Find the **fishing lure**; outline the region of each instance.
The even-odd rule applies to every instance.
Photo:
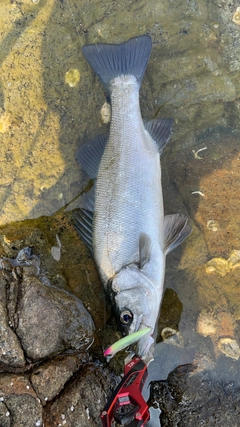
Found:
[[[112,357],[118,352],[122,350],[130,345],[135,343],[145,335],[151,331],[151,327],[148,327],[141,330],[139,330],[119,340],[107,348],[104,352],[104,356],[108,357]]]

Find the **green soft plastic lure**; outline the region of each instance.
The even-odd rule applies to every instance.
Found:
[[[137,331],[119,340],[109,347],[104,351],[104,356],[108,357],[112,357],[113,356],[118,352],[122,350],[132,344],[136,342],[140,339],[145,335],[151,331],[151,327],[147,327],[147,328]]]

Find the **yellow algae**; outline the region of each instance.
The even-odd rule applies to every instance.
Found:
[[[197,325],[197,332],[202,335],[206,337],[207,336],[211,336],[216,334],[217,332],[217,321],[218,320],[214,319],[213,314],[209,313],[207,313],[204,309],[200,314],[198,318]]]
[[[70,87],[74,87],[79,83],[80,79],[80,73],[78,69],[71,68],[68,72],[65,73],[65,83],[67,83]]]
[[[9,128],[10,124],[10,120],[8,115],[4,115],[0,117],[0,133],[5,133]]]
[[[237,7],[237,8],[233,16],[232,20],[235,24],[240,25],[240,7]]]
[[[207,263],[205,269],[207,273],[210,273],[215,272],[221,275],[221,276],[225,276],[226,274],[230,272],[230,270],[228,260],[220,257],[218,258],[214,258]]]
[[[227,261],[226,259],[221,257],[219,258],[214,258],[208,262],[205,266],[205,271],[208,273],[215,273],[215,272],[221,275],[222,276],[224,276],[232,270],[234,270],[238,268],[240,268],[240,250],[233,250],[230,255],[230,256]]]

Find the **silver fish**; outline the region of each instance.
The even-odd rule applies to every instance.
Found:
[[[158,318],[163,291],[166,254],[181,243],[191,233],[191,227],[187,225],[187,218],[183,215],[164,215],[161,180],[160,156],[171,135],[172,119],[158,119],[145,124],[142,120],[139,103],[139,90],[151,51],[152,41],[150,36],[144,35],[133,38],[122,44],[105,44],[87,45],[83,47],[83,52],[87,60],[102,82],[111,100],[112,113],[109,136],[102,135],[81,146],[77,155],[79,162],[91,178],[96,178],[94,189],[87,198],[84,209],[75,219],[76,226],[83,240],[92,251],[104,287],[112,302],[124,336],[150,326],[151,331],[140,339],[137,345],[137,353],[142,359],[150,356],[154,340],[152,336]]]

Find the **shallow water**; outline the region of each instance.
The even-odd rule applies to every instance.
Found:
[[[106,311],[103,294],[94,265],[89,253],[78,240],[71,223],[71,210],[81,204],[80,194],[88,182],[75,160],[76,149],[81,142],[107,130],[108,126],[101,109],[106,100],[102,87],[89,68],[81,53],[81,45],[92,42],[121,42],[137,34],[150,33],[153,38],[153,49],[140,95],[143,118],[172,117],[175,121],[172,138],[162,156],[164,202],[166,214],[182,212],[188,215],[193,231],[190,237],[167,258],[165,292],[159,322],[159,333],[154,362],[149,365],[149,380],[165,380],[174,367],[191,363],[197,366],[198,374],[207,370],[225,384],[234,383],[237,388],[240,382],[240,314],[239,282],[240,254],[239,230],[240,218],[239,183],[239,120],[240,70],[239,25],[232,20],[239,2],[178,1],[148,2],[114,2],[110,5],[100,1],[90,2],[65,1],[23,0],[19,2],[3,0],[1,4],[1,62],[0,113],[1,167],[0,186],[2,241],[2,251],[14,251],[13,245],[23,245],[26,232],[33,246],[40,248],[46,269],[50,269],[53,281],[57,274],[62,277],[62,286],[79,296],[93,315],[100,340],[95,352],[100,353],[116,335],[111,323],[106,328],[103,310],[109,319],[111,312],[108,305]],[[60,261],[51,258],[51,248],[59,248],[58,235],[60,241]],[[110,364],[121,371],[124,356]],[[163,329],[170,337],[163,340],[161,333]],[[41,235],[45,244],[39,243]]]

